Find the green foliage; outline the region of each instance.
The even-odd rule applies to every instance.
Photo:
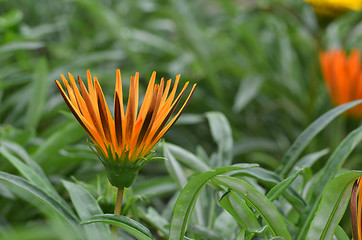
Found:
[[[119,227],[138,239],[143,240],[149,240],[153,239],[151,234],[149,230],[145,227],[139,223],[129,218],[122,216],[118,216],[109,214],[106,214],[102,215],[95,215],[88,218],[81,222],[81,224],[87,224],[96,223],[98,222],[110,224]],[[94,239],[98,239],[100,238],[96,238]]]
[[[351,235],[347,208],[352,182],[362,174],[351,169],[360,169],[362,129],[359,122],[342,113],[361,103],[361,99],[334,108],[330,103],[320,72],[318,53],[323,49],[340,48],[349,49],[361,46],[361,12],[348,12],[328,21],[315,14],[312,7],[303,1],[285,0],[266,1],[186,0],[151,0],[117,1],[82,0],[36,1],[15,0],[0,2],[0,239],[110,239],[109,224],[117,226],[120,239],[215,239],[219,240],[242,239],[350,239]],[[53,80],[68,72],[85,79],[87,69],[100,79],[108,104],[112,106],[116,67],[121,69],[124,89],[128,88],[130,75],[140,71],[141,97],[152,71],[157,71],[157,81],[162,77],[174,79],[181,72],[181,83],[189,81],[198,85],[187,109],[156,150],[157,156],[143,167],[131,188],[126,189],[121,216],[113,216],[116,191],[108,182],[103,166],[89,148],[84,132],[72,115],[57,90]]]

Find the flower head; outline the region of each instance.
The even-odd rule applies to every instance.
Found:
[[[356,240],[362,240],[362,224],[361,220],[362,214],[361,215],[362,209],[362,197],[361,178],[360,178],[355,181],[352,191],[351,200],[351,206],[350,204],[351,211],[352,225],[352,229],[353,239]]]
[[[348,10],[360,11],[362,8],[362,1],[358,0],[304,0],[307,2],[313,5],[314,8],[317,13],[321,15],[334,16],[338,15]]]
[[[321,63],[322,71],[327,88],[331,99],[334,104],[337,105],[343,104],[358,99],[362,99],[362,72],[361,65],[360,54],[358,49],[353,49],[347,58],[346,54],[341,50],[336,50],[325,52],[320,53],[320,59]],[[347,112],[348,115],[359,118],[362,117],[362,106],[357,106]]]
[[[75,117],[88,134],[92,141],[99,157],[106,168],[109,180],[113,186],[120,187],[128,187],[131,185],[143,164],[151,158],[150,151],[175,122],[187,105],[197,84],[194,84],[186,100],[178,112],[173,116],[174,113],[189,83],[187,81],[180,93],[176,94],[179,81],[181,75],[177,75],[174,85],[171,88],[171,79],[166,82],[162,78],[159,84],[155,84],[156,73],[153,72],[146,91],[143,102],[138,111],[139,91],[139,72],[131,77],[129,91],[128,103],[126,109],[124,108],[121,75],[117,69],[114,102],[114,110],[113,117],[110,112],[97,77],[92,78],[89,69],[87,73],[88,90],[80,77],[78,77],[79,89],[73,76],[68,72],[70,84],[63,74],[61,77],[66,90],[65,92],[60,82],[55,81],[65,101]]]

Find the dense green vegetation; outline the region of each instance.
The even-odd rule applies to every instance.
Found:
[[[338,239],[347,239],[345,235],[351,233],[348,212],[334,231],[344,213],[353,180],[361,174],[357,171],[361,168],[359,143],[362,131],[357,120],[346,117],[343,112],[357,103],[333,109],[320,72],[319,53],[322,49],[342,48],[349,49],[362,46],[361,12],[350,12],[333,19],[316,16],[311,6],[302,1],[289,0],[257,1],[200,0],[196,1],[176,0],[144,0],[124,1],[68,0],[50,1],[0,0],[0,180],[0,236],[4,239],[105,239],[109,235],[108,226],[102,223],[79,225],[81,221],[113,222],[131,233],[120,232],[121,239],[133,239],[131,235],[144,239],[170,239],[180,239],[185,232],[188,239],[251,239],[256,236],[265,239],[283,235],[284,239],[304,239],[307,235],[316,239],[327,239],[335,234]],[[192,100],[178,122],[167,134],[156,150],[161,159],[151,161],[143,167],[132,188],[126,190],[122,214],[135,220],[94,215],[113,212],[116,190],[109,184],[102,164],[88,147],[86,134],[74,118],[59,94],[54,81],[68,72],[85,79],[87,69],[99,78],[109,104],[112,104],[117,67],[121,70],[124,89],[128,89],[130,76],[140,71],[142,96],[153,70],[157,72],[157,78],[173,79],[181,72],[181,83],[189,81],[198,85]],[[318,217],[324,220],[331,216],[321,237],[318,229],[309,228],[309,223],[316,227],[314,215],[320,203],[326,204],[319,208]],[[331,192],[337,202],[325,201]]]

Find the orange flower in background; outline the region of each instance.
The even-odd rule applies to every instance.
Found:
[[[334,50],[327,52],[321,52],[320,57],[322,72],[323,73],[326,86],[333,104],[338,105],[346,103],[355,100],[362,99],[362,71],[361,66],[360,53],[358,49],[353,49],[347,57],[344,51],[340,50]],[[347,114],[354,117],[361,118],[362,116],[362,106],[359,105],[347,111]]]
[[[194,84],[186,100],[178,112],[172,118],[172,116],[184,93],[189,83],[187,81],[178,95],[176,93],[180,77],[178,74],[172,88],[170,79],[165,83],[163,77],[159,84],[155,84],[156,73],[153,72],[146,91],[142,105],[138,112],[139,90],[139,72],[132,76],[130,82],[128,103],[126,109],[124,109],[121,77],[120,70],[117,70],[114,103],[114,109],[113,118],[110,112],[97,77],[92,78],[89,69],[87,72],[87,80],[88,90],[82,80],[78,76],[79,89],[73,76],[68,72],[70,84],[63,74],[61,77],[66,90],[65,91],[59,81],[55,81],[65,101],[75,117],[88,134],[92,141],[99,157],[106,169],[109,180],[115,187],[129,187],[134,180],[143,164],[151,158],[150,151],[169,129],[173,125],[187,105],[195,89],[196,84]]]
[[[362,209],[362,197],[361,178],[360,178],[355,181],[352,191],[351,200],[351,206],[350,204],[351,211],[352,225],[352,229],[353,239],[356,240],[362,240],[362,224],[361,220],[362,214],[361,215]]]

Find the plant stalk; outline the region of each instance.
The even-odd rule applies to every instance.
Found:
[[[117,196],[116,201],[114,213],[114,215],[120,215],[121,211],[122,204],[123,198],[124,188],[122,187],[123,188],[118,188]],[[112,236],[113,239],[116,240],[117,238],[117,232],[118,228],[115,226],[111,226]]]

